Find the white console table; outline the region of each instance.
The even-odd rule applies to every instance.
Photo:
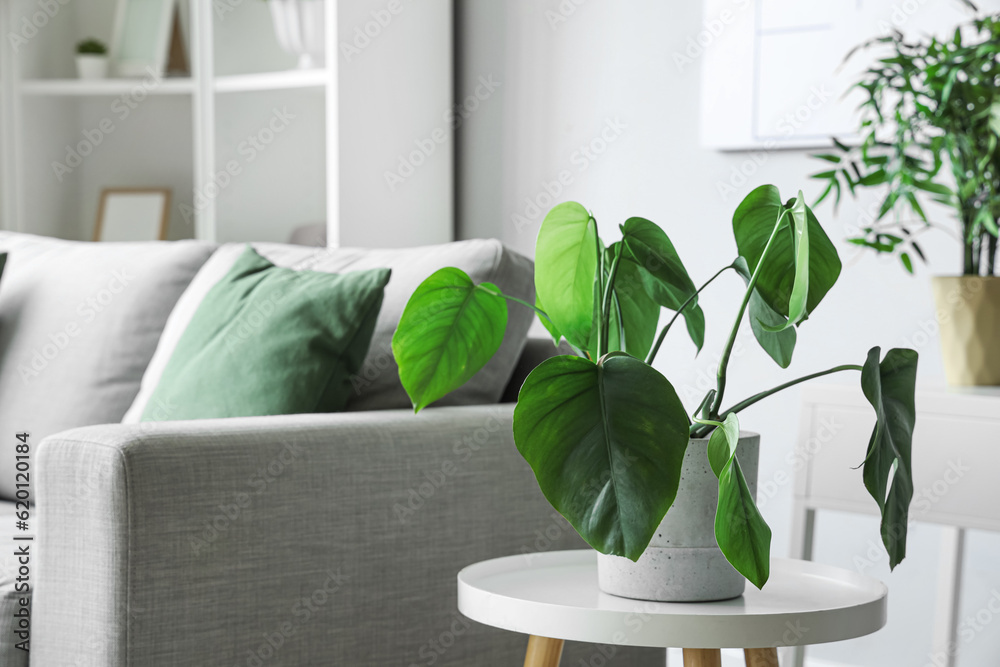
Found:
[[[1000,466],[1000,388],[918,388],[916,399],[917,420],[913,440],[913,475],[915,496],[910,508],[910,520],[944,525],[933,643],[933,652],[948,655],[946,667],[955,666],[955,647],[966,528],[1000,532],[1000,489],[995,472]],[[856,468],[864,456],[858,443],[867,443],[875,422],[874,412],[859,388],[854,386],[813,385],[804,388],[800,433],[796,445],[797,460],[806,462],[796,473],[791,557],[811,560],[816,510],[826,509],[877,515],[877,507],[860,483]],[[800,648],[794,650],[794,667],[803,667],[804,651]],[[962,473],[958,462],[984,474],[963,474],[959,484],[955,478]],[[935,485],[945,492],[921,498],[916,495],[923,489],[935,490]]]

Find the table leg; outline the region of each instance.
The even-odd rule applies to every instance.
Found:
[[[560,662],[563,649],[564,641],[560,639],[553,639],[531,635],[529,639],[524,663],[524,667],[558,667]]]
[[[777,648],[765,648],[761,649],[744,649],[746,667],[779,667],[777,652]]]
[[[683,653],[684,667],[721,667],[721,651],[718,649],[683,649]]]

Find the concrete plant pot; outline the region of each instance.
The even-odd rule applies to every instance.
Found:
[[[949,384],[956,386],[1000,386],[1000,277],[958,276],[954,277],[933,277],[932,285],[936,303],[945,372]]]
[[[623,597],[666,602],[694,602],[732,599],[742,595],[746,581],[728,562],[715,541],[714,526],[718,495],[718,481],[709,464],[707,453],[708,438],[690,440],[685,456],[676,499],[658,528],[646,550],[636,563],[622,557],[598,554],[598,581],[600,589],[606,593]],[[751,492],[756,497],[759,445],[759,435],[742,431],[737,450],[737,456]]]
[[[108,57],[105,55],[89,54],[78,54],[76,57],[76,65],[79,79],[86,80],[98,80],[107,78],[108,74]]]

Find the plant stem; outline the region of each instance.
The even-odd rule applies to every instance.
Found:
[[[787,382],[743,400],[734,405],[720,414],[717,421],[723,421],[727,415],[738,412],[778,392],[801,383],[820,377],[849,370],[862,371],[862,365],[846,364],[822,371],[810,374]],[[691,437],[703,437],[707,434],[706,429],[700,427],[691,431]]]
[[[982,245],[986,254],[986,271],[982,274],[986,276],[991,276],[996,273],[997,251],[997,238],[988,232],[983,232],[983,240],[987,242]]]
[[[654,346],[648,355],[645,363],[651,366],[664,340],[667,333],[676,320],[689,305],[694,302],[699,294],[703,290],[724,272],[729,269],[735,268],[732,263],[717,272],[694,292],[678,309],[673,316],[661,331]]]
[[[489,291],[490,293],[528,308],[533,311],[538,315],[544,318],[554,325],[551,319],[546,312],[531,304],[519,298],[499,292],[495,292]]]
[[[861,372],[863,370],[863,366],[855,364],[845,364],[804,376],[787,382],[743,400],[733,406],[720,415],[724,419],[726,415],[740,411],[771,395],[798,384],[820,377],[839,372],[852,370]]]
[[[604,356],[608,351],[609,340],[610,310],[614,284],[620,261],[622,254],[622,245],[619,244],[613,260],[611,266],[607,283],[605,286],[600,313],[600,322],[599,343],[598,352],[599,358]]]
[[[963,201],[960,205],[960,214],[962,221],[963,275],[974,275],[978,274],[978,268],[976,264],[975,250],[973,240],[969,236],[972,223],[966,206]]]
[[[744,296],[721,359],[718,370],[717,393],[709,416],[714,419],[718,417],[718,411],[721,405],[727,381],[727,368],[739,329],[741,325],[745,312],[766,258],[768,252],[776,236],[782,221],[788,210],[782,207],[777,219],[747,286]]]
[[[595,248],[597,263],[597,273],[596,280],[598,287],[593,306],[596,310],[598,319],[597,336],[597,346],[598,358],[600,358],[600,351],[604,345],[603,336],[604,329],[601,323],[601,299],[605,285],[604,278],[604,264],[605,252],[601,241],[599,237],[596,233],[596,220],[591,216],[590,220],[595,222]]]

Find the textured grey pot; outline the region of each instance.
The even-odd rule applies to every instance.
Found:
[[[690,440],[685,456],[676,499],[658,528],[646,550],[637,562],[622,557],[598,554],[598,576],[600,589],[606,593],[629,598],[669,602],[715,601],[739,597],[744,592],[745,580],[728,562],[717,545],[714,533],[714,526],[718,494],[718,481],[710,466],[707,455],[708,438]],[[759,434],[741,432],[737,456],[752,494],[756,497],[759,445]]]

